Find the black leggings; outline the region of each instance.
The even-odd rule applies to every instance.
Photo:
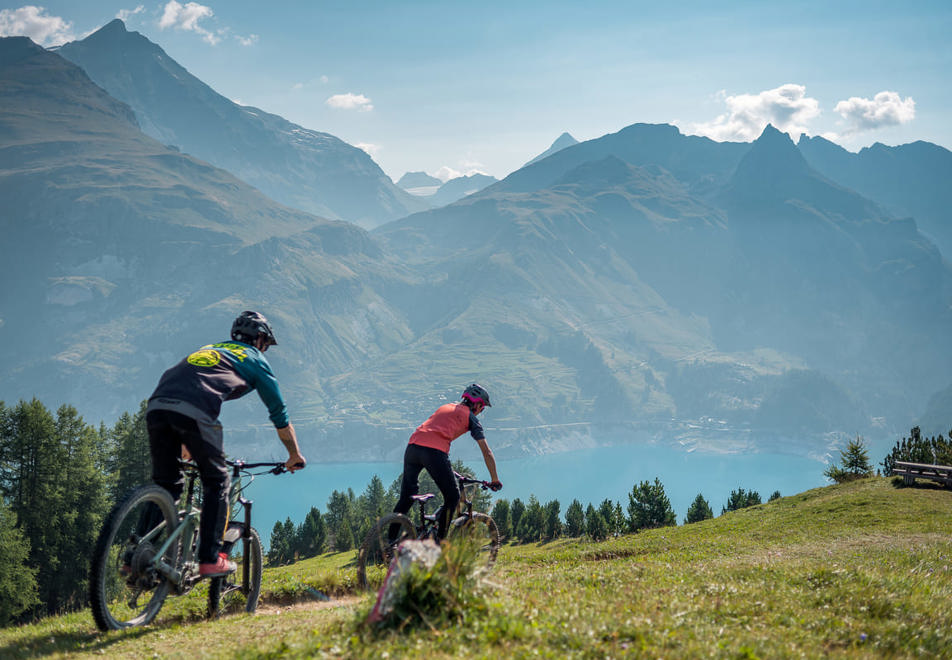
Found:
[[[436,449],[408,443],[405,455],[400,497],[394,509],[395,512],[406,514],[410,511],[413,503],[412,496],[417,494],[419,489],[418,478],[421,470],[426,469],[440,490],[443,498],[442,514],[438,521],[438,534],[441,539],[445,537],[449,523],[454,515],[460,499],[459,489],[448,454]]]
[[[221,548],[229,505],[230,475],[227,468],[223,451],[211,443],[203,436],[196,420],[174,411],[152,410],[147,413],[146,420],[152,455],[153,481],[167,490],[176,501],[182,495],[184,478],[178,462],[183,444],[187,447],[200,472],[203,491],[199,543],[199,562],[204,563],[216,562]]]

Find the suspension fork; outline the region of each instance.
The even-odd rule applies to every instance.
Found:
[[[253,501],[247,499],[239,495],[238,501],[242,506],[244,510],[244,523],[242,531],[242,586],[244,593],[248,593],[250,586],[250,557],[251,519],[252,507]]]

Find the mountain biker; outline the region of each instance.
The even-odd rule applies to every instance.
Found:
[[[501,490],[502,484],[498,478],[494,456],[486,441],[482,427],[476,417],[487,407],[491,407],[489,393],[475,382],[464,389],[460,402],[446,404],[440,407],[411,435],[405,453],[400,497],[394,509],[398,513],[406,514],[412,507],[412,496],[418,493],[418,478],[421,470],[426,469],[442,493],[444,503],[438,523],[438,536],[443,538],[459,503],[460,495],[458,486],[449,457],[450,444],[468,430],[479,446],[491,478],[490,488],[495,491]]]
[[[200,524],[199,551],[199,572],[201,577],[218,577],[234,572],[237,566],[221,550],[229,503],[230,475],[225,463],[222,427],[218,418],[223,401],[236,399],[256,388],[289,455],[285,467],[292,472],[305,466],[306,461],[300,452],[294,428],[290,423],[285,403],[264,352],[277,343],[267,319],[257,312],[245,311],[236,318],[231,329],[231,341],[207,345],[189,355],[163,374],[147,405],[146,420],[151,449],[153,481],[167,490],[176,501],[182,493],[184,480],[178,461],[184,447],[198,466],[203,487],[203,501]]]

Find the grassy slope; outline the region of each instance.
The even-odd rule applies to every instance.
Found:
[[[635,657],[952,657],[952,492],[927,487],[900,488],[884,477],[855,483],[817,489],[693,525],[651,531],[598,543],[570,539],[539,546],[506,546],[492,580],[491,611],[460,630],[389,633],[375,637],[357,629],[358,620],[369,609],[371,597],[342,597],[338,606],[317,608],[313,602],[287,607],[290,596],[302,593],[305,583],[342,596],[352,590],[353,570],[347,566],[348,555],[332,555],[265,572],[266,602],[255,616],[237,615],[213,622],[181,620],[202,607],[198,596],[169,602],[157,625],[144,630],[97,635],[88,611],[0,632],[0,657],[26,658],[74,655],[217,657],[386,657],[452,656]]]

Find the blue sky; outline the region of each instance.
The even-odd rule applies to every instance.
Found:
[[[638,122],[675,124],[684,132],[725,140],[753,140],[768,121],[792,134],[824,135],[854,152],[877,141],[891,146],[923,139],[952,149],[952,1],[895,2],[826,0],[815,2],[666,2],[518,2],[319,1],[182,0],[59,0],[27,5],[0,0],[0,35],[26,34],[47,47],[82,37],[116,17],[161,46],[184,67],[228,98],[272,112],[311,129],[327,132],[366,149],[395,181],[406,171],[424,171],[442,176],[480,171],[502,178],[548,147],[564,130],[580,140],[592,139]]]

